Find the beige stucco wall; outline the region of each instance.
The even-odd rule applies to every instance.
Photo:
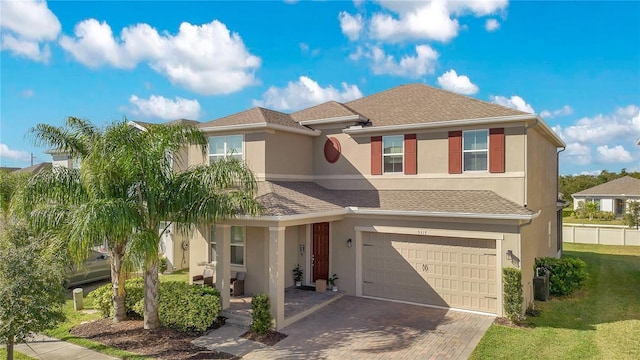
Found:
[[[204,268],[204,263],[209,262],[210,245],[209,244],[207,226],[197,226],[194,230],[190,237],[190,241],[189,269],[190,279],[195,275],[202,275]]]
[[[265,293],[268,292],[268,273],[267,269],[268,259],[268,246],[267,242],[268,238],[265,228],[255,227],[246,227],[246,252],[245,265],[247,273],[245,279],[245,294]]]
[[[272,133],[266,133],[264,160],[265,162],[265,170],[261,172],[254,170],[259,177],[265,176],[267,180],[281,180],[285,179],[290,180],[307,180],[311,177],[313,170],[312,162],[313,138],[307,135],[297,134],[278,131]]]

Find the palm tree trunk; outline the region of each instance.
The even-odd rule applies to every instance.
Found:
[[[9,336],[7,339],[6,344],[7,356],[7,360],[13,360],[14,344],[14,338],[13,336]]]
[[[158,285],[159,281],[158,274],[158,261],[156,258],[150,265],[146,267],[144,274],[144,289],[145,293],[144,298],[144,329],[148,329],[152,330],[160,327],[158,312]]]
[[[122,269],[123,249],[119,246],[112,251],[111,262],[111,275],[113,291],[112,292],[114,313],[113,317],[113,321],[117,323],[126,320],[126,311],[127,311],[125,303],[125,275]]]

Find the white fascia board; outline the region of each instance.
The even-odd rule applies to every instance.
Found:
[[[504,214],[492,214],[470,213],[431,212],[417,211],[375,210],[363,210],[353,207],[350,209],[353,214],[372,215],[412,216],[425,217],[454,218],[483,219],[512,220],[531,220],[539,216],[540,211],[530,215]]]
[[[128,121],[127,124],[138,129],[142,131],[147,131],[147,128],[139,124],[134,121]]]
[[[336,117],[300,121],[299,124],[306,126],[319,125],[329,124],[344,123],[358,121],[368,121],[367,118],[360,115],[350,115],[346,116]]]
[[[477,125],[496,125],[521,121],[528,121],[533,120],[538,122],[542,127],[544,132],[556,142],[557,147],[566,147],[564,141],[537,115],[531,114],[507,116],[481,118],[454,120],[425,123],[381,126],[377,127],[357,127],[344,129],[343,133],[356,136],[359,135],[365,135],[374,133],[398,131],[407,131],[431,129]]]
[[[248,124],[229,125],[223,126],[201,127],[200,130],[204,132],[210,133],[225,132],[233,131],[256,130],[260,130],[271,129],[286,132],[311,136],[317,137],[322,133],[317,130],[313,130],[299,129],[286,126],[278,124],[273,124],[265,122]]]

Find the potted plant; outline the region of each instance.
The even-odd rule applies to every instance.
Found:
[[[340,278],[337,276],[338,275],[334,273],[327,281],[333,292],[338,291],[338,286],[337,288],[336,281]]]
[[[303,271],[299,264],[297,264],[296,268],[293,269],[293,275],[296,287],[300,287],[302,284]]]

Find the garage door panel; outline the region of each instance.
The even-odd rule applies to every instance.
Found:
[[[495,241],[478,239],[448,238],[439,238],[398,234],[366,233],[363,240],[363,295],[441,306],[492,312],[496,312],[496,296]]]

